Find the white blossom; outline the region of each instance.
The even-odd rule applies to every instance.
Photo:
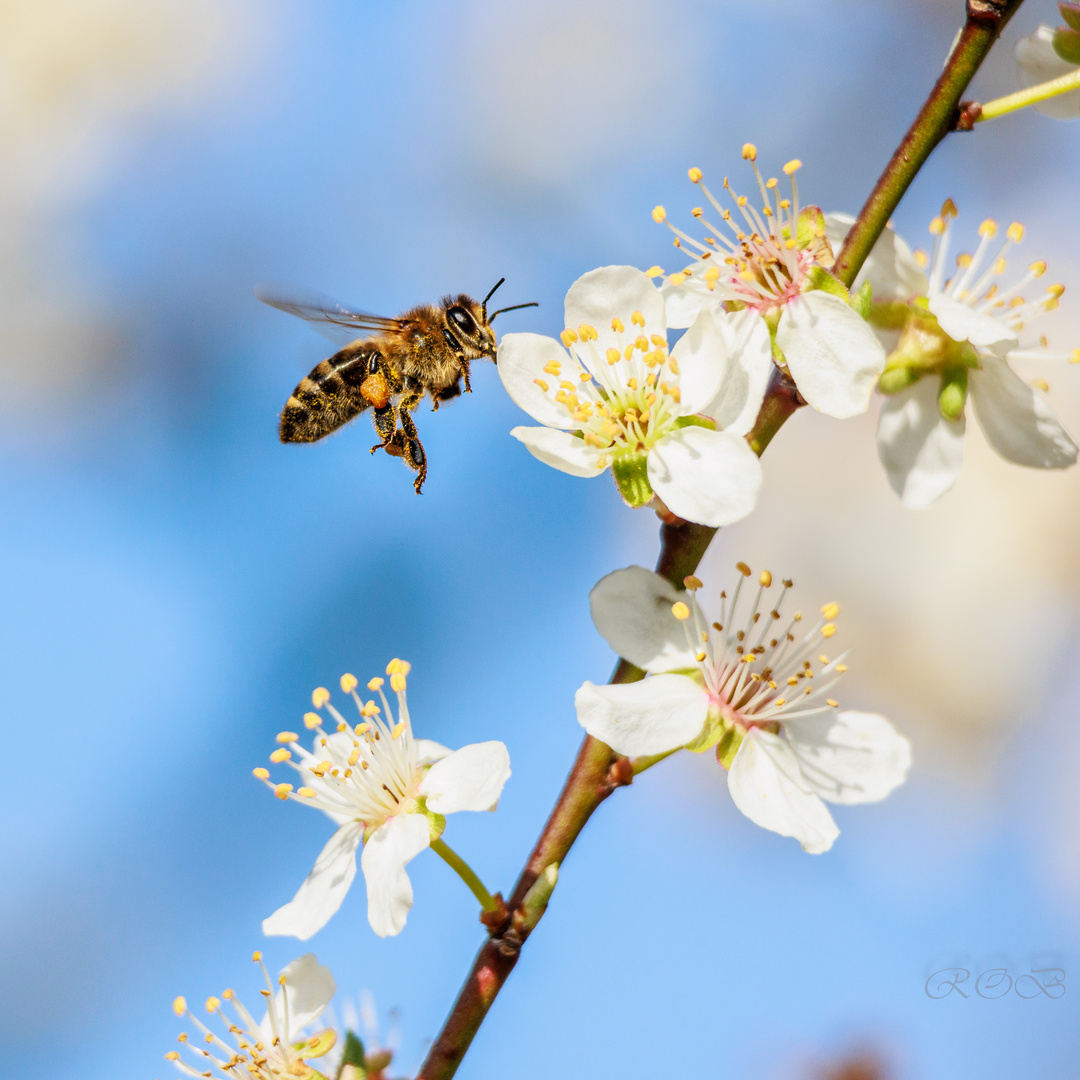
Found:
[[[1004,240],[997,246],[998,224],[988,218],[979,227],[980,242],[974,252],[957,255],[955,273],[949,278],[950,221],[957,215],[950,199],[929,228],[935,240],[931,257],[915,252],[889,229],[885,231],[861,269],[878,301],[870,318],[889,328],[882,335],[894,347],[880,384],[887,393],[878,424],[878,452],[892,487],[909,508],[926,508],[954,486],[962,464],[968,394],[987,441],[1000,456],[1013,463],[1038,468],[1066,468],[1075,462],[1078,449],[1051,411],[1045,396],[1046,384],[1025,382],[1012,368],[1012,362],[1032,359],[1080,361],[1080,348],[1065,353],[1050,351],[1045,338],[1030,333],[1034,321],[1057,308],[1064,288],[1056,283],[1032,301],[1020,294],[1046,273],[1046,262],[1034,261],[1010,285],[998,282],[1008,266],[1006,257],[1023,238],[1024,228],[1016,221],[1006,229]],[[830,239],[838,244],[854,219],[837,214],[826,217]]]
[[[838,709],[838,701],[829,695],[846,669],[843,656],[830,659],[820,651],[834,635],[839,606],[827,603],[810,629],[803,631],[801,612],[782,623],[781,608],[791,582],[785,581],[775,605],[764,601],[774,582],[768,571],[761,574],[747,611],[742,605],[751,569],[740,562],[738,582],[730,598],[722,591],[718,622],[708,623],[692,594],[701,583],[688,577],[689,592],[676,591],[665,579],[639,566],[617,571],[602,579],[590,594],[593,623],[617,653],[650,674],[641,682],[600,686],[585,682],[575,696],[579,721],[588,732],[625,756],[662,755],[682,747],[699,752],[713,748],[728,773],[729,790],[737,807],[756,824],[798,840],[805,850],[815,854],[829,849],[839,832],[825,803],[849,804],[880,801],[905,779],[911,762],[910,744],[879,714]]]
[[[260,966],[267,986],[261,993],[268,1008],[258,1024],[231,988],[206,1000],[206,1011],[226,1028],[224,1035],[214,1030],[191,1013],[184,997],[176,997],[172,1007],[178,1016],[188,1016],[201,1033],[197,1040],[191,1040],[185,1032],[178,1037],[181,1044],[199,1064],[193,1066],[176,1050],[165,1055],[184,1074],[193,1077],[238,1080],[305,1080],[321,1076],[305,1059],[321,1057],[333,1049],[338,1035],[332,1027],[308,1034],[307,1029],[321,1016],[337,989],[329,968],[319,964],[314,954],[308,953],[287,965],[278,976],[276,992],[258,951],[252,958]],[[235,1015],[228,1015],[223,1000]]]
[[[367,889],[369,924],[380,937],[400,933],[413,902],[412,886],[404,867],[443,833],[445,814],[466,810],[494,810],[511,771],[506,746],[498,741],[470,744],[456,751],[413,736],[405,692],[409,664],[396,658],[387,666],[391,690],[397,695],[397,720],[377,677],[366,684],[380,699],[363,702],[356,692],[358,682],[353,675],[341,676],[342,690],[353,698],[361,718],[352,726],[330,702],[330,692],[320,686],[313,694],[313,707],[329,711],[337,730],[327,734],[320,714],[311,711],[304,716],[305,726],[316,733],[311,752],[301,746],[296,732],[281,732],[276,739],[282,745],[270,756],[273,764],[287,762],[300,774],[301,786],[271,782],[266,768],[253,770],[281,799],[294,800],[322,809],[338,826],[296,896],[262,923],[267,935],[290,935],[305,940],[318,931],[339,908],[356,874],[356,849],[363,843],[361,862]]]
[[[859,313],[849,304],[847,289],[829,273],[835,256],[826,238],[821,211],[816,207],[801,208],[794,176],[802,163],[794,159],[782,170],[791,178],[792,198],[780,198],[775,178],[764,181],[756,165],[756,148],[747,143],[742,154],[752,165],[762,201],[760,210],[723,180],[732,205],[726,208],[705,185],[700,168],[688,172],[721,220],[717,225],[708,219],[702,206],[691,210],[709,234],[701,241],[670,224],[663,206],[653,210],[654,220],[667,223],[676,236],[676,246],[695,260],[680,273],[670,275],[663,289],[669,326],[688,326],[702,310],[739,311],[769,327],[787,369],[808,404],[826,414],[843,419],[865,411],[885,360],[884,350]],[[756,352],[753,357],[771,374],[773,353]]]
[[[761,483],[761,466],[743,436],[752,429],[765,393],[770,338],[758,321],[717,311],[703,311],[669,354],[663,298],[646,275],[633,267],[611,265],[579,277],[567,293],[562,344],[541,334],[505,334],[498,352],[498,372],[511,398],[544,427],[515,427],[512,432],[538,459],[574,476],[593,477],[610,468],[624,498],[632,506],[647,505],[655,494],[672,513],[690,521],[718,527],[743,518],[753,509]]]

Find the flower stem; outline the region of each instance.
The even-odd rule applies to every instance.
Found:
[[[498,904],[466,861],[451,848],[440,838],[431,841],[430,847],[458,874],[477,899],[485,912],[497,910]]]
[[[912,181],[937,145],[952,129],[958,117],[961,97],[1001,31],[1024,0],[968,0],[966,21],[941,74],[910,128],[897,148],[863,207],[834,264],[834,273],[849,287]]]
[[[1074,71],[1070,73],[980,105],[980,111],[974,122],[980,122],[996,118],[1074,90],[1080,89],[1080,66]]]

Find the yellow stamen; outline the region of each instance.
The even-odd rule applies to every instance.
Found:
[[[693,592],[703,587],[703,583],[695,576],[689,575],[684,578],[683,585],[689,591]]]
[[[655,265],[646,270],[646,276],[653,278],[660,277],[664,275],[663,269],[659,265]],[[614,324],[619,320],[613,319],[613,329],[615,329]],[[621,323],[620,325],[620,331],[621,329]]]
[[[772,581],[772,573],[766,570],[761,573],[759,580],[760,586],[767,588],[771,587]]]
[[[831,699],[826,699],[826,704],[834,708],[838,707],[839,703],[837,700],[829,698]]]
[[[755,145],[751,143],[745,143],[742,148],[742,158],[745,160],[756,161],[757,153],[757,149]]]
[[[821,608],[821,613],[824,619],[829,620],[833,620],[838,616],[840,609],[839,605],[834,602],[825,604]]]
[[[303,718],[305,726],[310,730],[319,727],[322,721],[318,714],[313,712],[306,712]]]
[[[1014,222],[1008,227],[1007,234],[1008,239],[1015,243],[1019,243],[1023,239],[1024,233],[1024,226],[1018,222]]]
[[[978,236],[993,239],[996,235],[998,227],[995,220],[987,218],[980,225],[978,231]]]
[[[736,569],[745,577],[749,577],[752,572],[749,566],[744,562],[739,561],[736,565]]]
[[[276,797],[283,800],[287,800],[289,794],[293,789],[293,785],[288,783],[281,783],[275,786],[274,793]]]
[[[703,179],[703,174],[700,168],[692,167],[688,171],[688,177],[692,183],[698,183]]]
[[[262,767],[253,769],[253,774],[257,779],[266,780],[269,778],[270,774],[268,770]]]
[[[690,609],[685,603],[679,601],[672,605],[672,613],[674,617],[681,621],[686,621],[690,616]]]
[[[794,159],[783,165],[783,171],[785,174],[790,176],[803,166],[800,159]]]
[[[312,701],[314,708],[318,709],[324,706],[330,700],[330,692],[324,687],[317,687],[312,694]]]
[[[652,216],[655,223],[663,223],[666,218],[666,213],[665,208],[661,205],[657,205],[652,212]]]
[[[340,683],[342,691],[346,693],[350,693],[355,689],[358,684],[357,678],[353,674],[346,673],[340,677]]]
[[[380,677],[375,677],[366,684],[369,691],[375,692],[384,684],[384,680]]]
[[[177,1016],[183,1016],[187,1010],[187,1006],[186,999],[182,996],[177,996],[174,1000],[172,1008]]]
[[[303,786],[297,790],[297,795],[307,798],[315,798],[317,794],[315,790],[309,787]]]
[[[391,733],[391,738],[396,740],[402,735],[406,728],[406,725],[404,721],[400,721],[393,729]]]
[[[297,733],[289,731],[282,731],[276,737],[276,742],[283,744],[288,744],[298,741],[299,737]]]
[[[822,637],[829,638],[835,634],[836,630],[836,624],[829,622],[821,630]]]
[[[273,763],[278,764],[291,759],[291,751],[284,747],[276,750],[270,755],[270,761]]]

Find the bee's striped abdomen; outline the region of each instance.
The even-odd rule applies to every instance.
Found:
[[[368,402],[359,390],[367,375],[370,363],[379,359],[379,353],[369,347],[350,346],[319,364],[299,383],[286,403],[280,418],[279,433],[282,442],[315,442],[354,418],[368,406]]]

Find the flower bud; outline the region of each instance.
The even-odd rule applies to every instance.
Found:
[[[1054,31],[1052,42],[1055,53],[1063,60],[1070,64],[1080,65],[1080,30],[1062,26]]]
[[[1080,3],[1075,0],[1060,0],[1058,8],[1062,18],[1067,25],[1072,29],[1080,31]]]

